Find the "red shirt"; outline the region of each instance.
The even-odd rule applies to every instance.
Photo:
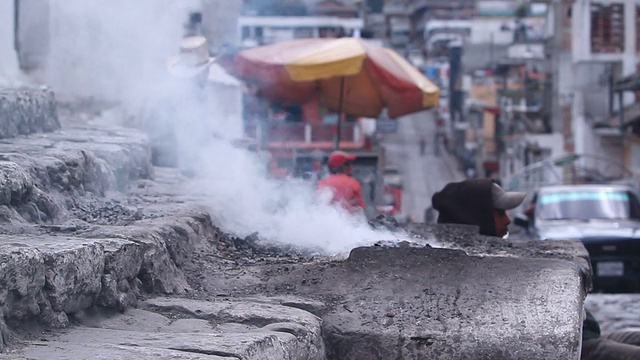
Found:
[[[332,204],[340,204],[345,209],[351,212],[354,212],[365,207],[362,194],[362,189],[360,183],[353,177],[343,174],[333,174],[322,180],[317,183],[318,189],[330,188],[333,193]]]

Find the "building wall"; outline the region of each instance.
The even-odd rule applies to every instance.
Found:
[[[14,2],[6,0],[4,1],[0,1],[0,86],[15,81],[18,71],[18,67],[16,53],[14,47]]]
[[[575,63],[582,62],[597,61],[608,62],[622,62],[622,76],[635,72],[637,59],[636,54],[635,41],[636,37],[635,14],[636,6],[640,5],[640,1],[636,0],[578,0],[574,2],[572,9],[572,32],[575,36],[573,37],[572,48],[573,60]],[[623,53],[593,53],[591,47],[591,3],[601,4],[624,3],[624,24],[625,28],[624,32],[625,46]]]
[[[618,76],[626,76],[635,72],[638,59],[636,53],[636,6],[640,5],[640,0],[576,0],[572,7],[572,20],[571,31],[573,35],[571,43],[572,58],[571,63],[573,79],[572,83],[573,97],[572,111],[573,115],[572,126],[576,152],[606,154],[620,160],[623,156],[623,150],[619,143],[604,139],[596,133],[593,126],[594,114],[599,109],[608,108],[608,91],[599,91],[605,88],[602,77],[606,77],[606,72],[601,69],[606,64],[618,64],[620,70]],[[619,53],[594,53],[591,44],[591,3],[601,4],[624,3],[624,50]],[[635,101],[633,94],[626,94],[624,100],[625,106]],[[613,102],[613,110],[617,111],[617,103]]]
[[[573,81],[574,86],[573,91],[580,93],[584,98],[583,105],[583,111],[587,120],[594,121],[604,117],[608,117],[610,113],[610,74],[613,70],[611,64],[604,62],[584,62],[575,64],[571,69],[576,75]]]
[[[559,133],[554,133],[550,134],[527,134],[525,137],[525,141],[530,144],[537,144],[540,148],[549,150],[551,157],[562,155],[564,151],[562,144],[562,135]]]
[[[341,18],[333,16],[240,16],[237,21],[237,43],[245,47],[255,46],[261,44],[267,44],[302,37],[319,37],[321,28],[341,29],[345,31],[349,34],[356,30],[361,31],[364,27],[364,23],[363,19],[355,18]],[[259,27],[262,33],[259,37],[256,32]],[[335,31],[332,35],[338,35]]]
[[[510,44],[513,40],[513,30],[501,30],[502,26],[510,21],[512,19],[498,18],[476,17],[472,22],[470,42],[476,44]]]
[[[203,29],[204,35],[210,41],[214,48],[219,48],[225,45],[235,46],[239,46],[239,40],[237,36],[238,19],[241,14],[243,5],[243,1],[215,0],[204,0],[202,9],[203,21]]]
[[[640,173],[640,138],[633,136],[626,136],[624,143],[624,156],[623,163],[626,167],[632,171],[637,174]]]
[[[470,42],[476,44],[482,43],[487,44],[491,43],[498,44],[511,44],[514,39],[514,32],[516,28],[516,17],[497,17],[477,16],[472,21]],[[527,35],[530,40],[537,40],[543,38],[546,24],[546,19],[540,15],[535,17],[530,17],[520,20],[528,26]]]

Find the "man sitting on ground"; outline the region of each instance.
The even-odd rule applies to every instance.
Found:
[[[508,226],[511,222],[505,211],[519,207],[527,193],[515,192],[508,192],[490,179],[468,179],[461,182],[449,183],[432,197],[433,208],[439,212],[437,223],[463,224],[478,226],[481,235],[504,237],[508,233]]]

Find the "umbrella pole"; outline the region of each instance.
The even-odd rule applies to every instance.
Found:
[[[335,150],[339,150],[340,146],[341,136],[341,129],[343,117],[344,115],[343,110],[344,92],[344,88],[345,78],[346,77],[342,76],[340,82],[340,89],[338,109],[337,132],[336,130]]]

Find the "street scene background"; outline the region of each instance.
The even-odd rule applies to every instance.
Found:
[[[177,168],[188,177],[204,179],[188,195],[194,197],[204,194],[215,199],[209,209],[225,230],[243,237],[257,233],[284,246],[304,246],[321,254],[342,255],[358,245],[370,245],[382,237],[407,240],[389,231],[374,231],[364,222],[355,222],[316,202],[313,181],[326,173],[325,163],[330,152],[337,148],[357,155],[354,170],[365,191],[367,219],[383,216],[400,223],[435,223],[438,214],[431,209],[431,196],[450,182],[471,178],[493,178],[509,190],[528,192],[527,203],[541,186],[624,183],[636,191],[640,164],[640,108],[638,101],[638,70],[640,1],[509,1],[457,0],[443,1],[359,1],[193,0],[176,2],[167,0],[112,1],[58,0],[4,0],[0,2],[0,87],[45,86],[52,88],[70,123],[89,120],[143,130],[153,143],[155,166]],[[438,87],[438,105],[392,119],[383,112],[377,117],[343,114],[315,99],[298,105],[268,100],[253,86],[234,74],[235,58],[241,51],[280,42],[309,38],[357,38],[367,43],[392,49]],[[640,329],[639,288],[588,295],[586,303],[605,330]],[[170,59],[181,54],[186,36],[206,38],[205,56],[213,64],[199,84],[175,80]],[[524,238],[527,231],[513,223],[510,238]],[[90,108],[94,115],[81,118],[72,114],[86,113]],[[512,218],[523,213],[524,205],[511,213]]]

